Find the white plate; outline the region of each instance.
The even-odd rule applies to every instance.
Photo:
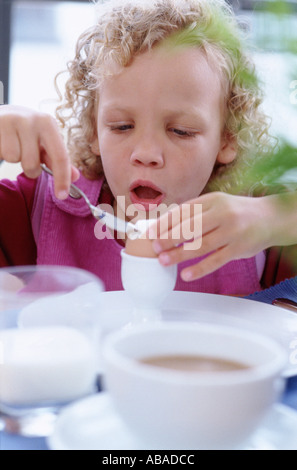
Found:
[[[282,308],[251,300],[219,295],[199,293],[174,291],[166,300],[162,312],[163,321],[188,321],[206,323],[213,323],[241,327],[269,335],[281,343],[288,355],[288,361],[284,375],[288,377],[297,375],[297,314]],[[132,313],[133,307],[125,291],[102,292],[98,295],[98,289],[88,285],[88,291],[82,290],[67,295],[67,303],[64,296],[57,296],[50,301],[43,299],[32,304],[20,313],[18,321],[19,325],[24,327],[41,326],[60,323],[70,325],[82,325],[84,320],[81,316],[81,306],[89,299],[90,306],[94,305],[92,312],[96,316],[103,335],[129,324],[132,319]]]
[[[241,327],[268,335],[281,343],[288,355],[288,362],[284,373],[285,377],[297,376],[297,314],[288,310],[256,301],[233,297],[211,294],[175,291],[167,298],[162,311],[162,317],[164,321],[188,321],[206,323],[213,323]],[[125,291],[116,291],[101,293],[101,324],[106,333],[125,325],[131,320],[132,305]]]
[[[47,440],[49,448],[53,450],[151,450],[130,433],[114,410],[110,399],[107,393],[101,393],[78,402],[65,408],[56,421],[54,432]],[[297,450],[297,413],[286,406],[276,405],[244,448],[251,450]],[[152,450],[170,450],[168,449],[157,449]]]

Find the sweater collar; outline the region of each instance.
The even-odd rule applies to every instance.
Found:
[[[53,177],[48,176],[49,180],[49,189],[51,197],[56,206],[61,210],[72,215],[80,217],[86,217],[90,215],[90,210],[88,206],[83,198],[77,199],[70,196],[64,200],[57,199],[54,193],[54,184]],[[90,180],[86,178],[81,174],[79,180],[75,181],[75,185],[85,193],[93,206],[98,206],[99,198],[104,180],[104,176],[103,175],[96,180]]]

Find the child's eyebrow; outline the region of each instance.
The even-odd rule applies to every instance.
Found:
[[[206,122],[207,118],[202,111],[195,108],[190,107],[185,110],[165,109],[162,110],[162,114],[167,117],[171,119],[177,119],[188,118],[193,119],[201,124]],[[122,113],[134,115],[135,111],[132,107],[126,106],[128,107],[120,107],[115,105],[109,104],[103,108],[103,115],[110,113]]]
[[[111,112],[128,113],[132,113],[134,112],[133,108],[129,107],[121,107],[111,104],[109,104],[103,107],[103,114],[109,113]]]
[[[168,116],[171,119],[189,119],[199,123],[201,125],[208,122],[207,115],[202,111],[204,110],[200,110],[190,108],[186,110],[177,110],[179,111],[171,110],[164,110],[164,115]]]

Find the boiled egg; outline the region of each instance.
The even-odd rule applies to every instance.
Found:
[[[152,243],[154,239],[150,239],[146,233],[148,229],[155,221],[155,219],[151,219],[147,220],[143,219],[139,220],[135,223],[135,227],[139,232],[136,237],[128,237],[126,243],[125,252],[130,255],[135,256],[149,258],[154,258],[158,256],[153,249]]]

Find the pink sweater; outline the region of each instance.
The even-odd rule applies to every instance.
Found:
[[[97,239],[94,232],[96,223],[84,201],[70,198],[64,201],[56,199],[53,189],[53,179],[46,174],[42,174],[37,183],[22,176],[19,177],[17,182],[1,182],[0,187],[1,206],[0,211],[0,265],[41,264],[73,266],[85,269],[97,275],[104,282],[106,291],[123,289],[120,274],[121,259],[119,255],[124,246],[112,238]],[[176,290],[201,292],[232,295],[247,295],[261,289],[257,268],[256,257],[233,261],[211,274],[199,280],[187,283],[178,278]],[[89,181],[82,176],[76,184],[84,190],[93,204],[102,203],[112,203],[112,198],[108,191],[102,190],[103,178],[96,181]],[[195,261],[191,260],[178,266],[179,271]],[[5,225],[5,216],[9,218],[9,223]]]

